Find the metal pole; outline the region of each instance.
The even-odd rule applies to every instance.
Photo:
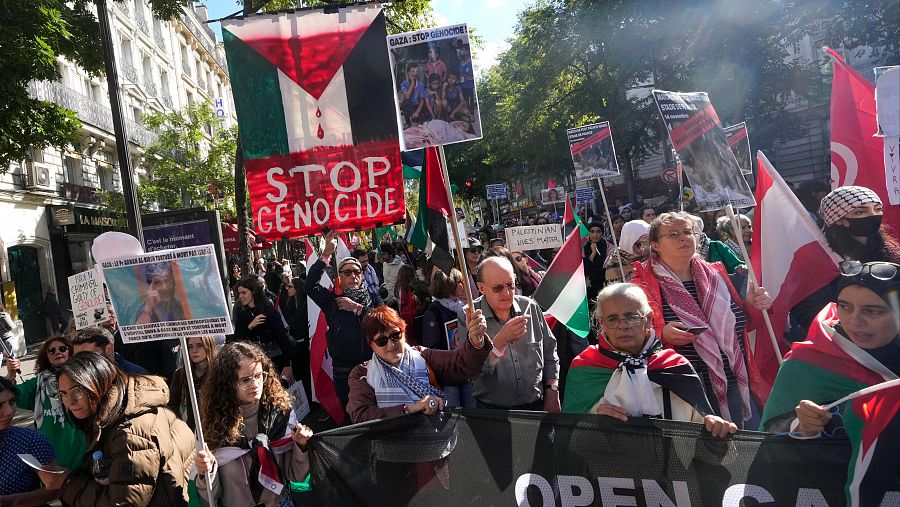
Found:
[[[128,149],[127,139],[121,105],[121,97],[113,46],[107,4],[107,0],[95,0],[100,28],[109,95],[110,107],[112,116],[124,201],[128,233],[134,236],[143,246],[144,242],[140,215],[134,182],[134,173]]]
[[[626,278],[623,264],[617,238],[615,237],[615,233],[613,223],[609,209],[602,180],[598,177],[598,182],[604,208],[606,211],[607,222],[610,228],[610,232],[619,266],[620,273],[622,277],[622,281],[625,282]]]
[[[193,378],[192,365],[189,357],[187,339],[183,336],[179,337],[182,355],[184,371],[187,383],[187,388],[190,398],[191,406],[195,421],[196,451],[204,451],[205,444],[199,407]],[[213,505],[216,503],[214,498],[211,472],[208,468],[205,475],[209,505]],[[212,368],[213,364],[207,364],[207,373]]]

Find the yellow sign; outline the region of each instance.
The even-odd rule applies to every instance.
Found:
[[[2,296],[5,308],[13,320],[18,320],[17,310],[17,303],[15,287],[15,282],[11,281],[7,281],[2,283]]]

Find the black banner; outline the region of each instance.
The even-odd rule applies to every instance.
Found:
[[[626,423],[595,415],[465,410],[428,417],[419,414],[341,428],[319,434],[311,441],[312,489],[315,505],[401,505],[460,506],[515,505],[526,506],[627,505],[671,506],[812,505],[843,505],[850,447],[846,439],[795,440],[790,437],[743,431],[726,440],[710,437],[699,424],[637,418]]]

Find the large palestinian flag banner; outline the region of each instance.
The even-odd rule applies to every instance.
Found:
[[[405,213],[401,164],[384,15],[379,6],[368,5],[335,9],[264,15],[222,21],[222,28],[245,163],[256,232],[266,238],[296,237],[320,232],[324,228],[341,231],[372,228],[404,221]]]

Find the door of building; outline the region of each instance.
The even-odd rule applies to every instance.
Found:
[[[45,322],[41,310],[43,294],[38,253],[38,249],[33,247],[20,245],[8,248],[8,257],[10,268],[10,278],[15,284],[15,289],[18,308],[18,317],[23,323],[25,341],[29,344],[41,342],[47,335]]]

